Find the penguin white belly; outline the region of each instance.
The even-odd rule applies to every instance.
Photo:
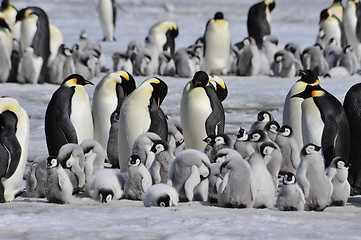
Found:
[[[111,0],[100,0],[99,3],[98,8],[99,16],[102,28],[104,35],[105,39],[110,41],[114,41],[114,34],[113,15],[113,9]]]
[[[55,59],[56,56],[58,52],[60,45],[64,43],[62,34],[58,28],[55,25],[51,24],[49,25],[50,37],[50,53],[49,62],[50,62]]]
[[[4,196],[6,202],[14,200],[14,195],[15,195],[23,190],[25,186],[24,184],[23,177],[26,165],[28,153],[29,137],[30,131],[30,127],[29,118],[27,114],[24,109],[20,109],[18,113],[17,111],[18,120],[16,136],[21,146],[21,157],[17,168],[13,175],[9,178],[1,181],[5,189]]]
[[[23,53],[26,49],[26,48],[31,46],[32,44],[33,39],[37,30],[37,22],[38,18],[34,16],[35,17],[29,17],[23,20],[21,24],[21,32],[20,43],[22,51]]]
[[[205,123],[212,110],[208,96],[203,88],[195,88],[189,91],[186,88],[183,94],[181,106],[181,121],[183,132],[185,144],[186,148],[191,148],[203,151],[206,145],[207,144],[203,141],[207,136]]]
[[[306,145],[310,143],[316,144],[317,146],[321,146],[321,141],[324,124],[321,118],[321,115],[319,110],[315,104],[312,98],[308,99],[306,99],[302,104],[302,127],[303,145]]]
[[[227,21],[222,24],[217,24],[217,26],[210,25],[207,30],[205,37],[206,45],[205,56],[206,70],[214,74],[226,74],[227,72],[228,64],[230,56],[230,52],[231,40]]]
[[[357,19],[355,14],[356,10],[353,4],[347,4],[350,5],[345,8],[344,19],[344,23],[343,21],[344,27],[345,35],[348,42],[354,50],[358,58],[359,60],[361,56],[361,45],[358,39],[357,40],[356,31],[355,33],[357,23]]]
[[[76,131],[79,144],[87,139],[93,139],[93,122],[90,108],[89,99],[85,88],[81,86],[77,86],[77,88],[72,98],[70,119]]]
[[[329,43],[330,39],[334,38],[339,46],[343,46],[341,44],[341,36],[342,34],[339,25],[338,21],[334,18],[332,18],[332,19],[322,23],[320,27],[324,32],[325,35],[323,39],[324,46],[325,46]]]
[[[7,51],[8,55],[11,56],[13,47],[13,40],[10,32],[6,29],[1,29],[0,32],[0,38],[2,43]]]

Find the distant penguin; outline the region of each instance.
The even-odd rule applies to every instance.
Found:
[[[120,70],[128,72],[131,74],[133,74],[133,65],[130,56],[126,55],[128,54],[124,52],[115,52],[112,54],[113,66],[113,71],[120,71]]]
[[[164,51],[159,54],[159,61],[158,74],[162,76],[175,76],[176,72],[175,65],[173,58],[173,57],[170,52],[166,51]]]
[[[58,203],[60,204],[69,203],[72,198],[73,187],[67,174],[55,157],[51,156],[47,158],[47,178],[46,185],[45,196],[50,203]]]
[[[177,191],[173,187],[166,184],[159,183],[154,185],[149,188],[145,195],[143,202],[145,207],[153,207],[151,206],[160,207],[168,207],[177,206],[179,200],[179,196]]]
[[[331,204],[331,198],[333,187],[330,179],[326,177],[325,170],[323,159],[321,152],[321,148],[313,144],[306,144],[301,151],[301,161],[299,166],[296,172],[296,179],[302,190],[304,194],[305,198],[305,210],[310,210],[321,211]]]
[[[193,76],[196,72],[200,70],[197,66],[200,64],[200,58],[190,49],[184,48],[180,48],[175,52],[174,56],[174,60],[176,71],[176,75],[179,77],[185,78],[189,78]]]
[[[196,201],[207,201],[208,195],[208,177],[210,173],[210,163],[208,157],[202,152],[198,150],[192,149],[186,149],[178,154],[176,158],[173,160],[170,171],[169,178],[167,184],[173,186],[177,191],[179,195],[179,199],[181,202]]]
[[[1,180],[0,185],[0,202],[8,202],[12,201],[23,192],[24,186],[23,176],[25,170],[28,152],[30,128],[29,118],[27,113],[20,105],[16,99],[9,97],[1,97],[0,102],[0,176]]]
[[[141,161],[145,166],[149,170],[151,166],[155,159],[155,152],[150,150],[156,141],[161,140],[160,136],[158,134],[151,132],[145,132],[137,137],[134,141],[131,152],[132,155],[137,155],[139,156]]]
[[[254,202],[253,207],[258,208],[273,208],[275,204],[275,198],[276,190],[273,179],[269,171],[261,154],[259,153],[254,153],[247,159],[253,173],[255,180],[255,187],[257,192],[255,198]]]
[[[338,206],[346,206],[346,204],[350,195],[350,191],[351,191],[350,185],[347,179],[348,178],[348,174],[349,166],[350,164],[343,159],[339,157],[335,157],[337,158],[333,159],[330,165],[326,170],[326,174],[329,179],[330,179],[333,186],[333,190],[331,198],[332,203],[331,204],[331,205]]]
[[[33,198],[45,198],[45,189],[47,177],[47,161],[48,155],[42,155],[35,158],[29,169],[28,175],[26,179],[26,197]]]
[[[97,8],[99,18],[104,36],[103,41],[108,41],[112,42],[115,41],[114,35],[116,22],[116,13],[117,13],[115,5],[115,0],[99,0]]]
[[[321,46],[325,47],[329,42],[331,38],[335,39],[336,43],[340,46],[343,46],[344,42],[343,37],[343,26],[342,19],[340,19],[335,15],[334,15],[330,9],[323,9],[320,14],[319,27],[319,32],[317,42],[321,44]]]
[[[222,180],[221,175],[221,171],[220,173],[221,167],[223,162],[216,162],[210,164],[210,174],[208,178],[209,182],[208,191],[208,197],[207,201],[210,203],[218,203],[218,189],[220,184]]]
[[[11,30],[11,34],[13,39],[20,40],[20,23],[16,22],[16,16],[18,12],[18,11],[14,6],[10,0],[4,0],[1,2],[0,11],[4,16],[7,23],[8,23]]]
[[[105,156],[105,152],[103,147],[100,143],[95,140],[91,139],[88,139],[83,141],[80,145],[82,147],[84,154],[84,165],[85,181],[88,182],[93,175],[104,168]]]
[[[122,173],[127,170],[127,160],[131,154],[133,143],[138,136],[146,132],[153,132],[159,135],[166,142],[168,133],[167,122],[166,116],[160,106],[168,92],[167,84],[159,78],[153,77],[145,80],[125,99],[120,109],[119,120],[118,141],[119,161],[119,165]]]
[[[171,165],[175,157],[171,151],[170,152],[169,146],[167,143],[162,140],[155,140],[151,150],[155,154],[155,158],[149,170],[151,174],[153,181],[154,184],[161,183],[167,183],[169,176]]]
[[[0,83],[7,82],[9,77],[12,66],[11,61],[12,49],[12,45],[13,43],[9,27],[5,20],[6,19],[0,18],[0,62],[1,66],[0,77]]]
[[[255,41],[252,37],[246,37],[240,44],[238,56],[237,61],[237,69],[236,74],[240,76],[256,76],[260,74],[261,70],[261,61],[262,61],[260,53]]]
[[[337,44],[336,40],[332,38],[333,39],[330,39],[326,46],[324,48],[323,53],[331,71],[331,69],[335,67],[339,64],[339,60],[343,52],[343,48]],[[357,62],[357,58],[355,54],[354,55]],[[327,77],[327,74],[326,75]]]
[[[34,84],[38,83],[39,78],[41,73],[42,63],[43,65],[43,59],[35,54],[34,50],[32,47],[28,47],[24,52],[22,57],[19,63],[19,66],[17,80],[20,83],[27,83]]]
[[[237,135],[236,136],[236,140],[233,147],[236,151],[240,153],[244,159],[246,159],[255,151],[249,139],[249,136],[247,131],[241,127],[240,128]]]
[[[266,166],[272,177],[273,182],[275,187],[276,192],[277,191],[279,183],[279,179],[278,178],[281,167],[282,161],[282,154],[278,146],[273,142],[264,142],[260,147],[260,152],[262,155],[264,159]]]
[[[275,142],[279,147],[282,154],[282,162],[280,172],[283,174],[287,172],[290,172],[295,173],[298,166],[300,162],[299,150],[300,148],[297,143],[293,133],[291,127],[287,125],[283,125],[280,130],[275,140]]]
[[[284,49],[292,53],[294,57],[295,61],[296,71],[302,71],[304,69],[302,65],[301,58],[301,53],[302,55],[301,49],[298,44],[297,44],[293,42],[290,42],[285,45]]]
[[[102,203],[108,203],[114,200],[118,200],[122,197],[123,193],[124,185],[126,180],[117,170],[113,169],[102,169],[94,174],[86,184],[86,190],[90,197],[95,200],[99,201]]]
[[[359,1],[355,0],[347,0],[346,5],[344,9],[343,19],[343,23],[345,34],[347,41],[355,51],[358,60],[360,60],[361,54],[361,24],[359,19],[360,6],[361,8]]]
[[[274,120],[272,114],[267,111],[259,111],[257,115],[257,119],[251,126],[249,133],[251,133],[256,130],[261,129],[259,130],[264,130],[265,127],[267,123],[273,120]]]
[[[271,0],[265,0],[251,6],[248,11],[247,24],[248,35],[256,40],[256,42],[259,48],[261,48],[263,41],[264,37],[271,34],[270,21],[270,15],[271,11],[276,7],[275,1]]]
[[[222,207],[235,208],[252,208],[256,198],[257,191],[256,188],[256,180],[254,176],[250,166],[248,162],[243,160],[237,159],[230,159],[230,161],[223,163],[221,169],[221,173],[223,179],[219,186],[218,191],[218,206]]]
[[[38,7],[27,7],[19,11],[16,17],[16,21],[21,21],[21,39],[20,37],[21,48],[23,52],[29,47],[31,46],[34,50],[35,55],[41,57],[43,61],[40,74],[38,81],[40,83],[44,83],[46,80],[47,69],[48,59],[50,55],[50,35],[49,22],[48,17],[44,10]]]
[[[318,115],[320,125],[319,127],[322,132],[322,136],[317,143],[321,142],[322,152],[325,159],[325,166],[328,167],[334,157],[341,157],[347,160],[349,156],[351,140],[351,135],[347,116],[343,107],[339,100],[334,96],[322,88],[318,85],[313,86],[308,85],[303,92],[295,95],[292,97],[300,97],[305,99],[302,105],[302,125],[304,130],[307,126],[311,131],[310,124],[314,125]],[[305,105],[306,101],[311,101],[311,105]],[[314,142],[303,142],[305,144]],[[305,134],[303,134],[305,140]]]
[[[328,72],[329,68],[328,64],[323,54],[323,47],[318,44],[314,44],[313,46],[308,47],[304,49],[301,56],[302,64],[304,68],[305,69],[309,69],[313,71],[316,75],[320,75],[322,76],[326,74]]]
[[[250,141],[253,147],[255,152],[259,153],[260,151],[260,146],[265,142],[272,142],[272,141],[268,136],[264,130],[259,129],[254,131],[249,135],[249,137]]]
[[[273,141],[274,141],[280,129],[280,127],[279,123],[275,120],[273,120],[269,121],[265,126],[264,129],[266,132],[269,138]]]
[[[271,65],[271,68],[273,72],[276,76],[282,77],[289,78],[296,76],[297,71],[294,57],[292,53],[286,50],[280,50],[275,53],[273,61]]]
[[[359,195],[361,192],[361,150],[360,146],[361,142],[361,118],[359,109],[361,105],[361,84],[357,83],[350,88],[347,92],[345,96],[343,106],[345,110],[350,127],[351,140],[350,153],[348,162],[350,163],[349,171],[348,180],[352,188],[352,195]]]
[[[220,74],[224,75],[227,74],[229,61],[230,57],[231,47],[231,36],[228,21],[224,17],[223,12],[217,12],[214,16],[214,18],[209,20],[206,25],[204,36],[204,70],[209,74]]]
[[[47,81],[48,83],[59,84],[68,76],[75,72],[75,66],[72,54],[71,49],[66,46],[65,44],[61,44],[58,49],[58,51],[53,61],[49,62],[48,69],[48,77]]]
[[[134,75],[139,76],[149,76],[154,75],[155,69],[154,71],[154,67],[152,64],[152,58],[153,58],[149,50],[145,48],[141,48],[137,53],[134,59],[133,66],[133,71]]]
[[[216,135],[224,133],[225,119],[223,106],[214,87],[209,83],[210,79],[207,73],[199,70],[194,76],[192,80],[187,83],[183,91],[180,107],[180,114],[183,133],[186,148],[191,148],[203,151],[206,145],[203,139],[212,134]]]
[[[282,211],[299,211],[304,210],[305,200],[304,195],[301,189],[297,183],[294,174],[289,172],[284,175],[283,180],[283,184],[277,196],[276,203],[276,208]]]
[[[134,78],[130,73],[123,71],[117,71],[105,75],[96,86],[93,94],[92,107],[92,113],[94,128],[94,139],[98,141],[103,147],[106,150],[108,146],[110,134],[111,136],[116,137],[113,148],[117,147],[117,134],[110,133],[110,131],[113,131],[112,126],[113,124],[118,126],[119,115],[120,108],[125,98],[136,88],[136,84]],[[113,130],[117,132],[117,128]]]
[[[124,187],[124,198],[132,200],[143,200],[145,195],[145,194],[152,185],[152,180],[151,176],[149,172],[141,161],[138,155],[132,155],[129,160],[127,174],[128,175],[127,180]]]
[[[88,84],[94,85],[89,81],[85,80],[81,75],[76,74],[72,74],[64,80],[60,87],[55,91],[50,100],[46,110],[45,121],[45,133],[49,155],[53,155],[57,156],[60,148],[67,143],[80,143],[86,139],[93,139],[93,122],[90,107],[89,98],[84,86]]]

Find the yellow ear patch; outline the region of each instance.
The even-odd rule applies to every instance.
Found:
[[[310,84],[311,86],[315,86],[319,84],[319,80],[317,78],[315,82]]]
[[[324,95],[325,93],[323,91],[319,90],[316,90],[312,91],[312,97],[320,97]]]
[[[152,82],[152,83],[159,84],[160,82],[158,79],[154,79]]]
[[[124,72],[119,75],[121,76],[127,80],[128,82],[129,80],[129,76],[127,72]]]

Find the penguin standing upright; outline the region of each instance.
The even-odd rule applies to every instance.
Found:
[[[186,148],[191,148],[203,151],[206,145],[203,139],[210,135],[224,134],[225,118],[223,106],[214,86],[209,84],[209,78],[208,74],[202,71],[198,71],[194,76],[192,80],[187,83],[183,91],[180,107],[180,114],[183,133]]]
[[[347,41],[355,51],[358,60],[360,61],[361,55],[361,21],[358,19],[361,17],[360,14],[361,8],[360,10],[361,5],[359,1],[360,0],[347,0],[343,16],[343,23],[345,34],[346,39]]]
[[[118,140],[119,164],[121,172],[126,172],[128,160],[131,154],[133,143],[138,136],[146,132],[153,132],[159,135],[163,141],[167,141],[168,130],[166,117],[160,106],[167,94],[168,88],[165,82],[158,78],[155,77],[144,80],[124,101],[120,108],[119,121]]]
[[[254,148],[253,148],[252,144],[249,139],[249,136],[247,131],[241,127],[240,128],[237,135],[236,136],[236,140],[233,147],[236,151],[240,153],[244,159],[248,158],[253,152],[255,152]]]
[[[4,0],[1,2],[0,11],[4,16],[7,23],[8,23],[11,30],[11,32],[12,38],[17,40],[18,42],[20,39],[20,32],[21,24],[17,22],[16,21],[16,16],[18,12],[18,11],[14,6],[11,1],[12,0]]]
[[[89,81],[85,80],[81,75],[76,74],[72,74],[64,80],[60,87],[55,91],[47,107],[45,118],[45,133],[49,155],[57,156],[60,148],[67,143],[80,143],[86,139],[93,139],[93,124],[89,102],[89,98],[84,86],[88,84],[94,85]]]
[[[114,34],[116,22],[116,13],[115,0],[99,0],[97,9],[99,16],[99,18],[104,36],[103,41],[111,41],[109,42],[115,41]]]
[[[34,159],[29,169],[28,175],[26,179],[26,197],[33,198],[44,198],[45,196],[45,188],[47,177],[47,161],[48,155],[40,155]]]
[[[8,97],[1,97],[0,100],[0,180],[1,178],[0,187],[0,202],[9,202],[13,200],[22,193],[25,186],[23,180],[24,173],[27,159],[29,140],[30,127],[29,118],[25,110],[21,107],[16,99]]]
[[[305,200],[304,195],[301,189],[298,184],[297,185],[296,179],[294,174],[290,172],[287,172],[283,178],[283,184],[278,195],[277,194],[276,203],[275,207],[282,211],[299,211],[304,209]]]
[[[337,16],[332,13],[330,9],[325,9],[321,11],[320,15],[319,28],[319,32],[317,42],[321,44],[321,46],[325,47],[329,42],[332,38],[336,41],[337,45],[342,47],[344,42],[343,37],[343,26],[341,21]]]
[[[31,46],[34,50],[35,55],[41,57],[43,61],[38,82],[43,84],[46,80],[48,59],[50,55],[50,37],[49,22],[48,17],[45,11],[38,7],[27,7],[19,11],[16,17],[16,21],[21,21],[21,36],[20,40],[21,48],[23,52],[29,47]]]
[[[8,25],[4,19],[0,17],[0,64],[1,68],[0,73],[0,83],[2,83],[8,81],[10,73],[12,66],[10,57],[12,53],[12,47],[13,41],[11,36],[10,29]]]
[[[248,12],[247,24],[248,34],[250,37],[254,38],[256,42],[258,47],[261,48],[263,43],[263,37],[271,34],[270,21],[270,15],[271,11],[276,7],[275,1],[271,0],[265,0],[251,6]]]
[[[222,12],[217,12],[214,17],[214,18],[208,21],[206,27],[204,35],[204,57],[203,61],[204,69],[207,73],[212,74],[221,74],[225,75],[228,71],[228,65],[230,57],[231,49],[231,36],[228,21],[224,19],[224,16]]]

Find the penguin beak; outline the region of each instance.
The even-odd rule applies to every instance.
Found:
[[[84,83],[85,86],[87,84],[94,85],[93,83],[87,80],[85,80]]]

